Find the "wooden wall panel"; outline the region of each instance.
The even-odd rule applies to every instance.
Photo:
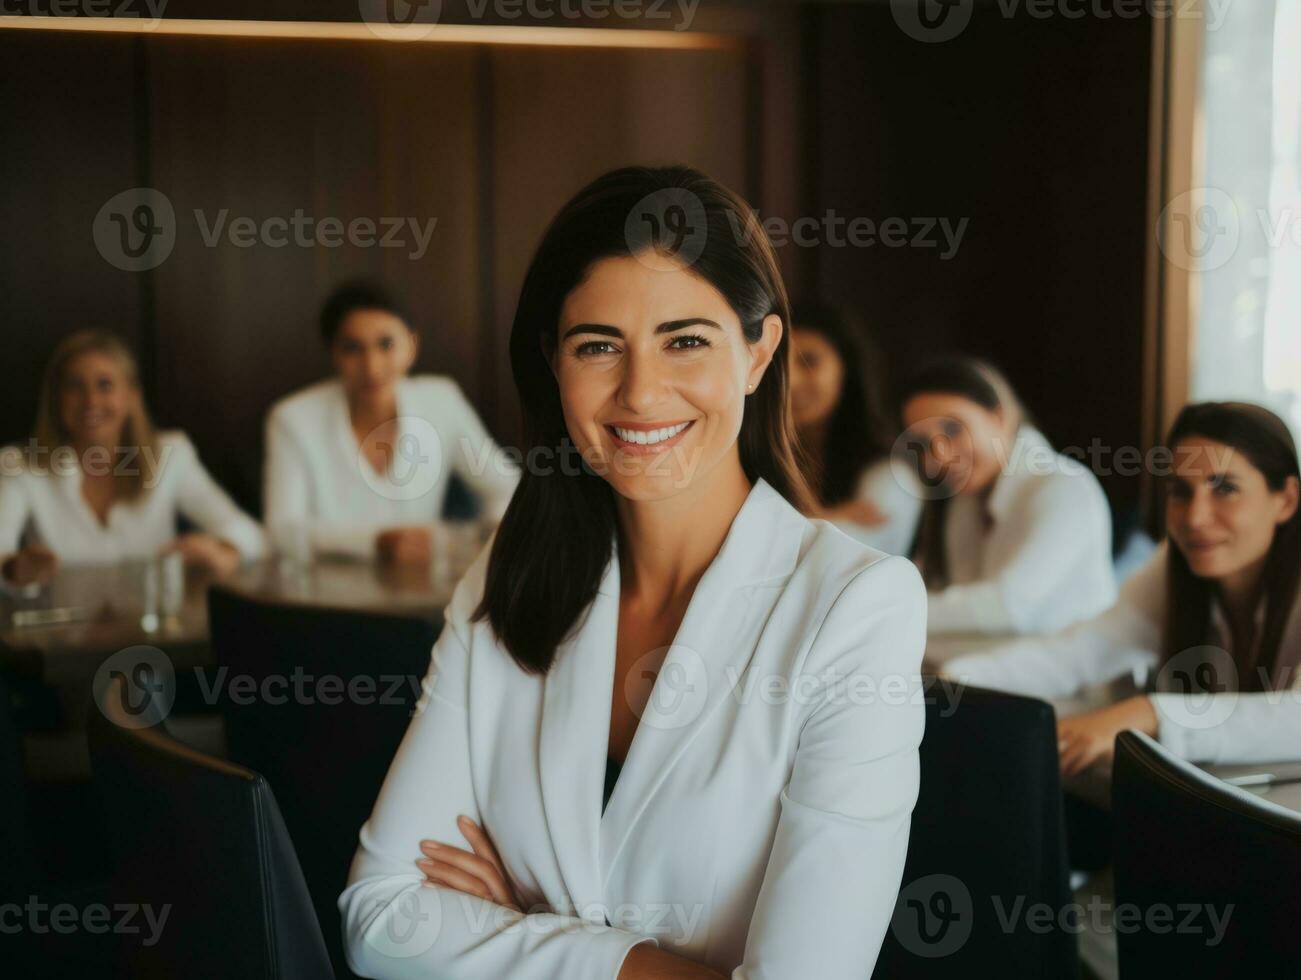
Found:
[[[41,369],[59,339],[82,327],[98,326],[119,330],[132,344],[139,340],[142,288],[140,275],[113,267],[96,249],[91,229],[102,206],[116,194],[138,185],[137,128],[134,107],[137,41],[133,38],[76,36],[56,45],[45,38],[0,31],[0,174],[0,214],[5,217],[0,239],[0,330],[3,336],[4,384],[0,384],[0,442],[25,440],[33,428]]]
[[[1094,436],[1110,447],[1142,445],[1143,268],[1145,255],[1150,21],[1144,18],[1005,18],[994,5],[977,6],[963,34],[945,43],[919,44],[897,28],[887,5],[819,9],[818,163],[814,184],[818,210],[873,217],[969,219],[958,253],[944,262],[936,249],[823,247],[816,251],[815,289],[825,297],[853,304],[867,315],[898,374],[932,351],[953,348],[988,357],[1004,367],[1056,445],[1087,448]],[[1115,504],[1133,505],[1139,489],[1135,478],[1107,477],[1102,480]]]

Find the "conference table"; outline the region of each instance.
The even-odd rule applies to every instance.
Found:
[[[192,570],[184,573],[170,597],[163,581],[168,575],[152,562],[133,562],[109,566],[66,567],[51,582],[23,594],[15,590],[0,598],[0,668],[56,688],[90,678],[101,661],[117,651],[135,645],[155,646],[166,651],[178,667],[209,665],[206,589],[215,581],[242,594],[268,601],[417,616],[438,621],[467,562],[433,562],[428,565],[399,567],[359,561],[321,560],[306,565],[272,561],[248,565],[221,579]]]
[[[100,566],[64,567],[43,587],[0,593],[0,665],[25,710],[25,751],[31,777],[40,781],[80,780],[90,771],[83,723],[97,669],[117,651],[145,645],[163,651],[180,676],[214,665],[209,645],[207,590],[214,582],[251,597],[266,601],[420,617],[441,624],[444,607],[474,554],[461,551],[437,555],[431,563],[414,566],[385,566],[374,562],[325,559],[303,564],[276,559],[248,565],[221,579],[193,570],[186,571],[155,560]],[[176,730],[208,745],[219,723],[210,715],[168,719]]]
[[[1301,762],[1285,761],[1270,763],[1234,764],[1208,764],[1199,766],[1206,772],[1280,806],[1301,813]],[[1018,637],[969,633],[956,633],[929,638],[925,656],[924,672],[935,673],[956,656],[989,651]],[[1058,717],[1067,717],[1099,708],[1141,692],[1133,677],[1125,676],[1113,681],[1088,688],[1071,697],[1051,702]],[[1103,809],[1111,809],[1111,770],[1109,764],[1098,764],[1078,775],[1064,780],[1065,791]]]

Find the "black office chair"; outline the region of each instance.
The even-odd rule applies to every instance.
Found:
[[[343,954],[338,902],[356,848],[359,828],[369,816],[389,766],[405,732],[428,667],[438,626],[430,620],[263,602],[221,587],[212,587],[207,598],[214,661],[229,672],[224,691],[233,677],[253,677],[260,691],[267,679],[288,679],[289,687],[268,687],[278,704],[263,698],[221,698],[230,757],[264,774],[277,794],[290,833],[298,849],[306,879],[338,976],[350,976]],[[337,677],[337,687],[319,687],[305,678]],[[306,699],[295,696],[293,678],[301,673]],[[355,679],[362,683],[355,699],[346,694]]]
[[[132,922],[137,932],[119,932],[114,976],[137,978],[249,978],[253,980],[319,980],[333,976],[320,925],[315,917],[294,849],[267,781],[255,772],[197,752],[172,738],[161,721],[135,709],[148,703],[136,684],[118,676],[91,702],[87,727],[94,782],[106,806],[115,859],[113,902],[139,906]]]
[[[926,730],[920,749],[921,777],[900,896],[873,976],[890,980],[904,978],[1037,977],[1058,979],[1078,976],[1078,953],[1075,932],[1061,926],[1071,901],[1064,838],[1054,710],[1042,701],[973,688],[941,685],[933,680],[927,685]],[[1051,909],[1051,926],[1029,918],[1035,909]]]
[[[1270,977],[1296,976],[1301,961],[1301,946],[1294,931],[1301,920],[1301,816],[1218,779],[1175,757],[1146,735],[1123,731],[1116,740],[1112,795],[1115,822],[1114,871],[1116,908],[1137,907],[1140,926],[1117,930],[1120,977],[1177,976],[1184,978]],[[1217,927],[1209,912],[1228,924]]]

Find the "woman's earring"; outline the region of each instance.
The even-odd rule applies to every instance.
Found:
[[[747,385],[747,392],[752,392],[754,387],[754,386],[752,382],[751,384]]]

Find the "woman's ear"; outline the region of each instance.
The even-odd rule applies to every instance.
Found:
[[[1277,518],[1276,523],[1283,524],[1290,520],[1296,514],[1301,497],[1301,483],[1296,476],[1289,476],[1285,482],[1281,492],[1283,497],[1283,507]]]
[[[406,367],[408,371],[413,367],[418,357],[420,342],[420,336],[414,331],[409,331],[409,354]]]
[[[764,319],[761,338],[750,345],[751,363],[747,378],[747,392],[756,390],[779,345],[784,329],[781,317],[776,314],[771,314]]]

